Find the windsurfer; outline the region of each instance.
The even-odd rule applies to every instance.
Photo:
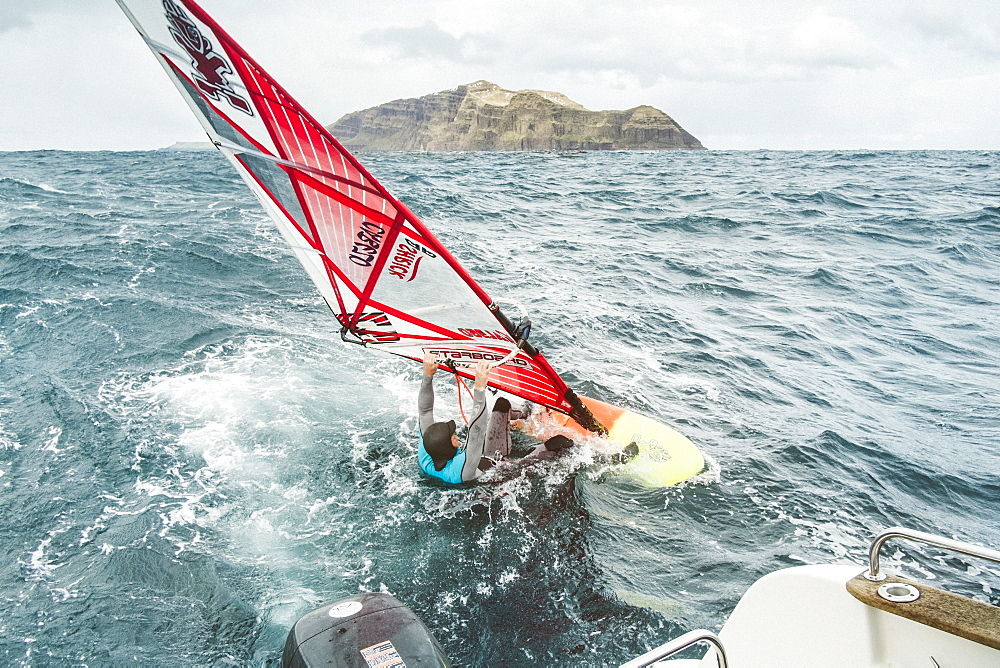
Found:
[[[455,432],[455,421],[435,422],[433,415],[434,392],[432,379],[439,366],[434,353],[425,353],[423,360],[424,373],[418,397],[418,413],[420,432],[418,451],[418,463],[425,473],[449,483],[457,484],[474,480],[510,454],[511,446],[509,420],[526,418],[528,410],[513,410],[507,398],[497,398],[492,411],[486,416],[486,391],[490,370],[489,364],[483,360],[476,365],[474,389],[474,403],[466,441],[464,448]],[[558,450],[572,445],[572,441],[560,435],[545,443],[546,450]]]

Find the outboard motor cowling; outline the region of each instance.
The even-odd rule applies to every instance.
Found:
[[[450,668],[451,664],[426,626],[406,607],[391,595],[382,593],[363,593],[326,604],[300,618],[289,632],[282,656],[282,668],[398,668],[418,666]]]

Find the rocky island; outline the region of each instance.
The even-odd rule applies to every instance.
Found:
[[[591,111],[560,93],[538,90],[510,91],[490,82],[480,81],[418,98],[396,100],[368,109],[347,114],[327,128],[351,151],[404,151],[642,150],[704,149],[700,142],[662,111],[645,105],[622,111]]]

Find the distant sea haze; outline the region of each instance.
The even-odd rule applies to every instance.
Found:
[[[533,317],[532,340],[576,391],[654,416],[688,435],[711,461],[704,474],[679,488],[648,489],[595,460],[589,443],[533,468],[469,488],[443,488],[420,476],[416,461],[418,364],[341,343],[337,324],[255,199],[216,151],[0,153],[0,483],[3,495],[3,663],[7,665],[262,665],[277,658],[291,623],[321,602],[361,591],[390,591],[428,624],[456,666],[613,666],[693,627],[718,628],[754,579],[781,566],[862,559],[873,532],[897,524],[1000,547],[1000,334],[1000,152],[595,152],[361,153],[362,163],[421,218],[492,296],[519,300]],[[993,572],[957,569],[902,544],[886,566],[912,578],[941,578],[949,588],[1000,605]],[[452,381],[436,386],[441,417],[461,422]]]

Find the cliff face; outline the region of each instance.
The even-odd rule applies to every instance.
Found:
[[[424,151],[545,150],[626,150],[703,149],[702,144],[664,113],[650,106],[641,106],[625,111],[590,111],[561,94],[536,90],[509,91],[489,82],[477,82],[415,99],[398,100],[365,110],[348,114],[327,128],[350,150]]]

